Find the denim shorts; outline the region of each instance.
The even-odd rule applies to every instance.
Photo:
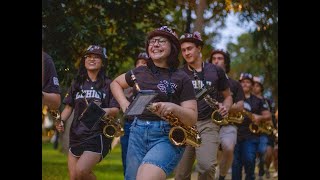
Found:
[[[170,124],[166,121],[161,120],[155,121],[142,120],[135,118],[131,126],[129,139],[128,150],[127,154],[125,180],[131,180],[136,179],[137,172],[140,165],[147,163],[157,166],[165,172],[167,176],[171,173],[178,164],[182,157],[183,153],[185,149],[185,146],[177,146],[171,143],[168,137],[171,128]]]

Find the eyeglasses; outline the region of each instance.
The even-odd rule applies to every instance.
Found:
[[[166,44],[167,40],[159,38],[160,39],[152,39],[148,41],[149,45],[150,46],[154,46],[154,45],[157,41],[159,45],[162,46]]]

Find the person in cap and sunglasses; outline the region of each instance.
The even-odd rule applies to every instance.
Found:
[[[61,113],[61,123],[57,124],[56,127],[59,132],[63,132],[65,122],[71,115],[74,110],[74,117],[71,125],[69,137],[69,144],[68,163],[69,175],[71,180],[80,179],[96,179],[96,177],[93,173],[94,166],[98,163],[107,155],[111,148],[112,138],[109,138],[103,135],[103,128],[106,124],[99,118],[82,118],[81,114],[84,112],[90,103],[95,103],[101,107],[105,111],[105,115],[111,116],[115,117],[119,111],[119,105],[113,97],[110,88],[111,80],[106,75],[107,57],[105,48],[97,45],[90,45],[85,52],[81,59],[79,70],[68,91],[64,98],[63,103],[66,105]]]
[[[203,43],[200,32],[196,32],[192,33],[187,33],[181,36],[180,39],[182,55],[186,62],[186,63],[182,69],[188,74],[192,81],[194,90],[197,92],[201,92],[205,90],[213,89],[213,91],[208,92],[210,97],[216,101],[218,97],[218,92],[222,94],[224,98],[223,102],[218,104],[217,110],[224,119],[227,115],[233,101],[231,95],[230,89],[227,78],[223,69],[213,64],[205,62],[202,59],[201,51],[204,43]],[[193,164],[196,158],[197,161],[196,170],[198,173],[198,180],[212,180],[215,178],[215,174],[217,161],[217,153],[219,145],[219,131],[220,127],[212,122],[211,115],[214,110],[206,101],[203,97],[197,100],[198,112],[198,120],[196,125],[202,140],[200,147],[195,147],[187,146],[182,159],[175,171],[175,179],[179,180],[190,179]]]
[[[258,152],[259,138],[259,134],[251,132],[249,128],[251,123],[258,125],[262,122],[270,120],[271,114],[265,106],[264,108],[264,102],[256,96],[252,94],[252,90],[254,82],[252,74],[248,73],[241,73],[239,80],[242,87],[245,95],[244,106],[245,111],[247,111],[253,115],[251,117],[245,114],[243,124],[238,125],[238,129],[237,142],[235,146],[233,163],[232,164],[232,180],[242,180],[242,170],[244,166],[246,176],[245,179],[250,180],[255,180],[255,167],[256,153]]]
[[[184,151],[184,146],[178,146],[171,143],[168,136],[171,126],[165,117],[172,113],[184,124],[188,126],[192,126],[196,123],[197,115],[197,110],[195,94],[192,88],[192,82],[185,72],[178,69],[179,63],[178,56],[180,49],[180,44],[175,32],[170,28],[165,25],[148,33],[146,44],[146,52],[150,58],[146,66],[141,66],[121,75],[114,80],[111,85],[111,89],[121,108],[125,112],[130,103],[123,93],[123,89],[134,86],[134,92],[138,92],[131,77],[133,74],[136,78],[136,82],[141,90],[152,90],[159,94],[151,101],[151,105],[157,108],[156,112],[151,112],[145,108],[141,115],[136,116],[132,124],[129,140],[126,165],[125,179],[129,180],[136,179],[147,179],[164,180],[168,177],[180,160]]]
[[[126,163],[126,159],[128,147],[128,143],[130,132],[130,128],[134,118],[133,116],[126,116],[124,120],[124,135],[120,137],[121,148],[122,158],[122,162],[124,173],[125,176]],[[149,57],[146,52],[140,52],[135,60],[134,59],[134,64],[135,68],[139,67],[140,66],[147,66],[147,62],[149,58]],[[132,102],[134,97],[133,94],[133,87],[130,87],[126,89],[125,88],[124,92],[128,100],[128,101]]]
[[[220,145],[222,152],[218,153],[219,165],[219,180],[224,180],[226,175],[227,175],[228,171],[231,167],[233,160],[233,154],[235,145],[237,141],[237,126],[234,124],[228,124],[220,127],[219,135],[220,139]],[[223,68],[227,76],[231,91],[234,104],[231,107],[229,112],[237,113],[243,111],[244,101],[244,93],[240,82],[235,80],[231,78],[227,75],[230,71],[230,55],[228,52],[221,49],[212,50],[210,57],[208,61],[211,63]],[[223,101],[223,97],[220,96],[219,102]]]

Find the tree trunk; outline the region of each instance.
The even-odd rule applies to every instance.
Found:
[[[204,25],[204,16],[203,18],[204,11],[207,6],[206,0],[200,0],[199,4],[196,5],[196,12],[197,18],[196,18],[194,31],[199,31],[197,32],[203,33]]]

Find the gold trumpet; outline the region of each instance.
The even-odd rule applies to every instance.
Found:
[[[182,123],[171,111],[169,114],[165,116],[169,123],[172,127],[169,132],[169,139],[171,143],[177,146],[188,145],[190,145],[194,147],[199,147],[201,143],[201,138],[195,126],[187,126]],[[149,111],[154,112],[156,112],[158,107],[155,107],[151,104],[146,107]]]
[[[124,134],[124,130],[122,126],[121,127],[120,119],[115,119],[114,117],[106,115],[107,116],[104,116],[100,119],[106,124],[103,128],[103,133],[106,137],[110,138],[123,136]]]

